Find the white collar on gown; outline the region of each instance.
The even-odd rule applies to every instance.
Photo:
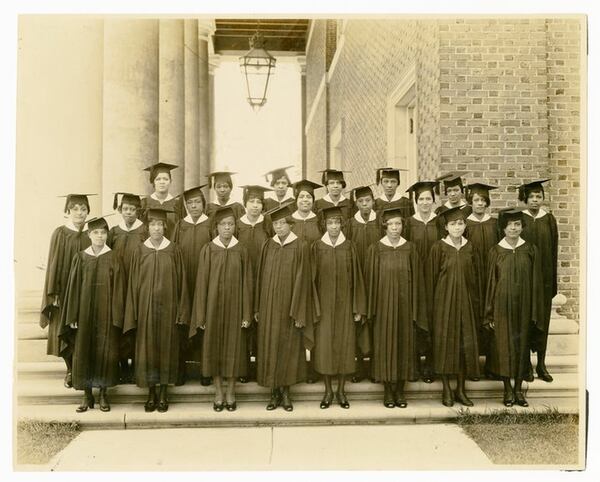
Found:
[[[169,246],[171,242],[165,237],[164,236],[161,242],[160,246],[157,248],[154,247],[151,241],[151,238],[148,238],[144,243],[145,246],[151,249],[160,250],[162,250]]]
[[[416,211],[413,215],[412,217],[425,224],[427,224],[435,218],[438,216],[432,211],[431,210],[429,218],[426,220],[425,220],[421,217],[420,212]]]
[[[526,214],[535,219],[539,219],[545,216],[548,213],[542,208],[540,208],[537,215],[535,217],[529,210],[529,209],[522,211]]]
[[[380,242],[386,246],[391,247],[395,249],[401,246],[407,242],[406,238],[400,237],[400,239],[398,245],[394,246],[390,241],[386,234],[380,241]]]
[[[165,199],[163,200],[158,199],[158,198],[156,195],[156,193],[153,193],[149,196],[153,199],[159,202],[161,205],[170,200],[174,199],[174,198],[169,192],[167,195]]]
[[[354,216],[354,219],[358,222],[362,224],[367,224],[364,220],[360,212],[361,211],[357,211]],[[368,222],[371,222],[375,220],[377,216],[376,217],[376,212],[372,209],[369,214],[369,217]]]
[[[233,235],[228,246],[225,246],[221,241],[219,237],[220,236],[216,236],[212,241],[214,244],[224,249],[229,249],[233,247],[238,244],[238,240]]]
[[[449,235],[443,238],[442,237],[442,241],[449,245],[449,246],[459,249],[463,247],[467,244],[467,239],[463,236],[461,236],[461,243],[459,248],[456,248]]]
[[[281,246],[285,246],[285,245],[289,244],[297,239],[298,239],[296,234],[293,232],[291,230],[289,234],[283,243],[281,243],[281,242],[278,235],[273,236],[272,238],[275,242]]]
[[[317,216],[316,215],[314,212],[310,211],[308,215],[304,218],[300,215],[298,210],[296,210],[292,215],[293,218],[297,220],[305,221],[313,218]]]
[[[485,213],[482,219],[481,220],[476,217],[475,214],[471,213],[467,218],[467,219],[478,223],[482,223],[490,219],[491,219],[491,217],[489,213]]]
[[[336,204],[333,200],[332,200],[329,194],[328,192],[322,199],[330,203],[334,204],[334,206],[336,206],[343,201],[347,199],[346,198],[341,192],[339,199]]]
[[[388,203],[395,202],[401,199],[403,194],[397,191],[394,194],[394,195],[391,200],[388,201],[388,200],[384,193],[379,196],[379,199],[383,201]]]
[[[143,223],[140,219],[135,219],[133,223],[131,228],[128,228],[124,220],[121,220],[121,221],[118,225],[121,229],[127,232],[134,230],[138,228],[143,225]]]
[[[195,225],[199,224],[209,219],[207,215],[203,213],[201,215],[196,222],[194,222],[192,216],[188,214],[184,219],[187,223]]]
[[[322,241],[329,246],[334,248],[344,243],[346,239],[343,233],[341,231],[335,245],[333,243],[329,235],[330,234],[326,232],[321,238]]]
[[[264,218],[263,214],[260,214],[256,221],[257,222],[251,222],[248,217],[247,214],[244,214],[239,220],[245,224],[252,226],[256,226],[255,225],[260,223],[263,222]]]
[[[111,251],[111,248],[109,247],[105,244],[99,253],[96,255],[93,250],[92,246],[90,246],[84,250],[85,253],[92,256],[97,257]]]
[[[525,240],[524,240],[520,237],[519,236],[516,247],[512,247],[506,240],[506,238],[504,238],[497,244],[500,246],[506,249],[513,250],[525,244]]]

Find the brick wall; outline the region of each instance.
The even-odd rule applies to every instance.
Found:
[[[418,109],[417,141],[420,179],[430,178],[450,169],[471,170],[468,180],[487,179],[501,187],[492,194],[493,211],[517,203],[516,187],[524,181],[545,177],[552,178],[547,198],[549,206],[557,218],[560,230],[559,291],[568,297],[563,313],[578,319],[579,276],[579,140],[580,134],[579,103],[580,21],[576,19],[511,18],[493,19],[398,20],[349,20],[344,31],[344,43],[327,88],[328,109],[319,110],[325,122],[313,122],[307,136],[307,152],[313,153],[313,169],[325,167],[328,137],[342,119],[344,123],[343,144],[344,167],[353,172],[347,176],[350,186],[374,182],[374,168],[387,163],[386,101],[411,63],[416,65]],[[307,72],[314,61],[316,73],[326,61],[326,35],[321,35],[323,46],[311,45],[311,50],[319,50],[321,56],[318,60],[307,54]]]
[[[547,195],[553,212],[559,222],[559,283],[558,290],[566,296],[568,301],[562,312],[577,319],[579,315],[579,282],[580,256],[579,252],[580,234],[580,211],[579,207],[580,185],[580,80],[579,72],[580,62],[580,23],[576,20],[561,20],[546,20],[546,32],[547,52],[546,59],[547,81],[548,149],[548,159],[552,182]]]

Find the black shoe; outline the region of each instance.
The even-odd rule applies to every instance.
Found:
[[[531,366],[531,364],[528,368],[526,375],[523,378],[523,380],[529,382],[533,382],[534,380],[533,370]]]
[[[99,406],[100,410],[104,412],[107,412],[111,410],[111,408],[106,396],[106,391],[105,389],[100,391]]]
[[[545,367],[536,367],[536,371],[538,378],[544,381],[545,382],[549,383],[553,381],[553,378],[549,373]]]
[[[307,378],[306,383],[311,384],[312,384],[316,383],[316,379],[312,377],[308,377],[310,378]]]
[[[282,400],[281,404],[284,409],[284,410],[289,412],[293,411],[293,405],[289,397],[284,395],[282,398]]]
[[[93,409],[94,408],[95,400],[93,396],[89,397],[85,395],[84,395],[83,399],[81,403],[77,408],[76,411],[77,413],[81,413],[85,412],[89,409]]]
[[[388,384],[384,384],[384,396],[383,403],[386,408],[393,408],[395,407],[395,403],[392,391]]]
[[[276,409],[281,403],[281,395],[278,389],[273,389],[271,394],[271,398],[267,406],[266,405],[266,410],[267,410],[271,411]]]
[[[222,412],[225,406],[225,405],[223,401],[219,402],[214,402],[213,405],[213,410],[217,412]]]
[[[351,382],[354,383],[359,383],[364,379],[359,375],[355,375],[351,378]]]
[[[157,408],[157,411],[161,413],[168,411],[169,405],[167,402],[168,401],[159,401]]]
[[[324,397],[320,403],[320,407],[321,409],[325,409],[329,408],[333,399],[333,393],[325,393]]]
[[[469,378],[470,381],[474,381],[476,382],[480,381],[480,377],[477,376],[473,376]]]
[[[401,408],[406,408],[407,406],[407,402],[404,393],[400,394],[397,394],[396,397],[395,402],[395,406]]]
[[[515,401],[517,405],[524,407],[528,407],[529,405],[522,392],[518,391],[514,394]]]
[[[442,396],[442,404],[447,407],[452,407],[454,404],[454,400],[453,395],[451,390],[445,391],[444,389]]]
[[[433,383],[434,379],[432,375],[428,374],[424,374],[422,378],[422,381],[428,384],[429,384]]]
[[[344,409],[349,409],[350,405],[348,401],[345,393],[336,392],[336,399],[340,407]]]
[[[458,402],[460,403],[464,406],[470,407],[474,406],[474,403],[468,398],[464,392],[460,392],[456,391],[454,395],[454,399]]]
[[[145,412],[152,412],[156,410],[156,401],[153,397],[153,399],[148,399],[144,405],[144,408]]]
[[[72,380],[72,372],[68,370],[64,378],[64,387],[67,388],[71,388],[73,387]]]
[[[249,381],[247,377],[239,377],[238,380],[239,382],[244,384],[249,382],[247,381]]]
[[[234,402],[230,403],[227,402],[225,405],[225,408],[228,410],[226,411],[232,412],[236,410],[237,408],[237,404],[235,400]]]
[[[201,378],[200,382],[202,386],[207,386],[211,385],[212,381],[212,378],[210,377],[201,377]]]
[[[503,402],[504,406],[509,408],[513,406],[515,402],[514,394],[513,393],[511,389],[509,392],[505,391],[503,397]]]

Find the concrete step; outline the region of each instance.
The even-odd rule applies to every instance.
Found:
[[[560,335],[552,335],[548,336],[547,355],[579,355],[579,334],[562,334]]]
[[[22,322],[17,324],[17,336],[19,340],[46,340],[48,335],[48,328],[42,329],[36,321],[35,323],[29,322]]]
[[[27,340],[17,340],[17,362],[47,362],[56,361],[56,357],[46,354],[47,340],[45,339],[29,339]]]
[[[287,412],[280,408],[273,411],[265,411],[265,403],[245,401],[239,401],[237,411],[216,413],[212,408],[212,399],[204,403],[170,402],[169,410],[164,413],[144,413],[143,402],[122,404],[112,403],[111,412],[101,412],[97,407],[84,413],[74,412],[80,400],[68,405],[22,405],[17,408],[18,420],[30,419],[43,421],[78,422],[83,429],[122,429],[145,428],[293,426],[342,425],[387,425],[441,423],[451,421],[460,415],[462,408],[459,404],[451,408],[443,406],[439,399],[413,400],[409,397],[407,408],[388,409],[378,400],[356,400],[349,395],[350,409],[345,410],[334,404],[327,410],[320,409],[317,401],[301,401],[293,399],[294,411]],[[550,408],[555,409],[562,413],[578,413],[578,399],[571,397],[529,397],[529,408],[515,407],[511,410],[518,412],[544,412]],[[470,413],[484,414],[494,411],[506,410],[501,401],[501,397],[475,399],[475,406],[468,409]]]
[[[15,388],[19,403],[26,404],[75,404],[81,397],[81,391],[64,388],[61,378],[32,377],[19,380]],[[555,373],[553,383],[546,383],[536,379],[531,383],[523,385],[529,397],[577,397],[579,378],[576,373]],[[214,386],[203,387],[198,381],[189,381],[185,385],[170,388],[170,399],[174,402],[208,402],[214,398]],[[474,399],[501,397],[503,387],[502,382],[483,379],[477,382],[467,381],[466,389]],[[347,383],[346,391],[349,397],[358,400],[369,400],[378,399],[383,396],[383,385],[364,381],[359,383]],[[127,384],[109,388],[110,398],[118,403],[144,402],[148,391],[131,384]],[[440,380],[430,384],[419,381],[406,384],[407,396],[418,399],[438,398],[443,390]],[[253,383],[237,384],[236,390],[239,401],[268,401],[271,390]],[[302,383],[294,386],[291,390],[294,397],[298,400],[320,400],[323,394],[323,383],[308,384]]]
[[[549,331],[549,335],[558,334],[579,334],[579,325],[576,321],[565,318],[552,318],[550,322]]]
[[[65,365],[63,361],[54,357],[49,357],[49,361],[17,362],[16,367],[18,373],[19,379],[42,378],[51,378],[60,381],[64,375],[65,371]],[[576,355],[548,355],[546,358],[546,365],[551,373],[576,373],[578,370],[579,357]],[[537,356],[534,352],[531,357],[534,368],[537,363]],[[482,368],[486,357],[481,356],[479,360]]]

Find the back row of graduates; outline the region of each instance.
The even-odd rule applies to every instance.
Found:
[[[405,382],[440,376],[443,384],[442,403],[451,407],[455,400],[468,407],[473,404],[465,393],[465,378],[479,379],[479,353],[486,355],[485,374],[504,381],[504,405],[528,405],[521,388],[523,380],[533,381],[530,350],[537,352],[537,377],[553,381],[544,364],[552,297],[556,294],[557,228],[553,215],[542,208],[545,179],[521,185],[518,198],[525,206],[501,211],[498,221],[488,213],[491,186],[477,182],[463,187],[462,172],[452,172],[435,181],[420,181],[409,188],[410,199],[397,193],[401,172],[391,168],[378,169],[376,179],[385,192],[376,200],[369,186],[353,189],[352,200],[345,197],[343,171],[324,170],[322,180],[328,193],[316,202],[314,191],[322,186],[306,179],[292,184],[284,168],[270,172],[272,193],[262,186],[244,186],[243,206],[231,200],[232,172],[215,172],[209,176],[218,200],[207,204],[200,185],[175,198],[168,192],[173,165],[159,163],[147,168],[155,192],[147,198],[128,193],[116,193],[115,204],[124,219],[109,231],[104,217],[86,221],[90,206],[86,194],[68,194],[65,208],[70,220],[52,234],[40,325],[49,326],[48,354],[64,357],[67,367],[64,385],[85,391],[78,412],[94,407],[93,387],[99,387],[100,410],[110,410],[106,388],[119,382],[118,360],[135,359],[135,382],[149,391],[145,411],[168,410],[168,386],[183,383],[185,359],[201,361],[203,384],[212,376],[215,386],[214,411],[236,410],[235,379],[249,377],[250,355],[256,356],[256,380],[272,390],[267,409],[293,410],[289,387],[308,378],[312,369],[323,376],[325,391],[320,406],[327,409],[334,400],[343,408],[350,407],[344,389],[347,376],[357,381],[366,376],[364,358],[370,357],[372,380],[383,383],[385,407],[406,407]],[[432,211],[441,184],[449,201]],[[310,350],[313,367],[307,367],[305,349]],[[454,392],[449,384],[452,377],[458,379]]]

